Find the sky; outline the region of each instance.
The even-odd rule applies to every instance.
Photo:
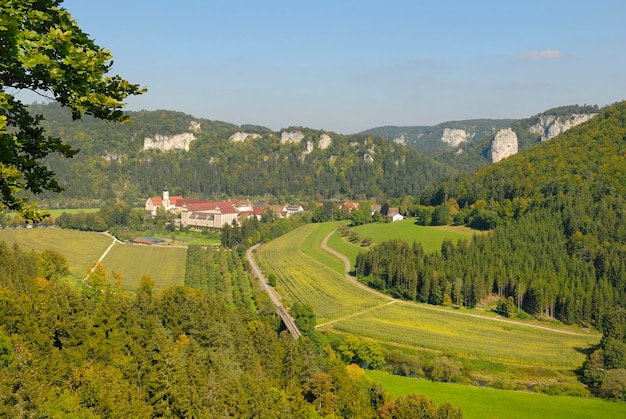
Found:
[[[99,46],[109,49],[115,58],[111,72],[149,89],[146,94],[127,100],[127,110],[167,109],[188,113],[196,117],[233,123],[262,125],[277,131],[294,125],[348,134],[384,125],[413,126],[480,118],[526,118],[556,106],[591,104],[602,106],[626,99],[626,0],[616,0],[434,1],[326,1],[109,0],[66,0],[62,4]]]

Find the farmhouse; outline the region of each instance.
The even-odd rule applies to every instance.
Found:
[[[404,217],[399,213],[399,208],[395,207],[390,207],[388,211],[387,218],[393,222],[399,221],[403,220]]]
[[[357,202],[353,202],[345,201],[340,205],[341,209],[350,212],[354,209],[358,209],[357,210],[360,208],[360,204]]]

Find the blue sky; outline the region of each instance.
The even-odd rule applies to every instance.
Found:
[[[128,109],[167,109],[185,112],[200,118],[263,125],[275,130],[296,125],[348,134],[383,125],[434,125],[445,121],[481,118],[524,118],[557,106],[576,104],[605,105],[626,99],[626,0],[568,1],[340,1],[314,1],[114,0],[66,0],[63,5],[97,44],[110,50],[115,58],[112,72],[149,89],[148,94],[128,100]]]

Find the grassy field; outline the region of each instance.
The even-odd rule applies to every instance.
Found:
[[[413,217],[404,220],[392,223],[374,223],[357,226],[352,229],[364,238],[368,237],[372,239],[374,243],[380,243],[392,239],[396,239],[403,240],[409,243],[416,241],[420,242],[426,252],[440,251],[443,240],[447,238],[455,242],[462,238],[470,239],[475,234],[481,233],[463,226],[434,226],[436,227],[418,225]]]
[[[56,250],[65,256],[70,268],[70,279],[76,282],[81,281],[92,266],[101,256],[112,242],[112,238],[100,233],[86,232],[56,228],[39,228],[23,229],[6,229],[0,230],[0,239],[8,243],[16,243],[25,249],[32,249],[36,251],[41,251],[45,249]],[[157,289],[172,285],[182,284],[184,278],[186,249],[170,247],[160,247],[125,245],[117,243],[111,250],[101,263],[109,274],[113,270],[123,275],[122,286],[124,290],[135,290],[142,275],[147,274],[153,277]]]
[[[72,214],[83,213],[94,213],[100,211],[100,208],[82,208],[80,209],[44,209],[45,212],[46,210],[49,214],[50,212],[50,217],[54,218],[58,217],[64,213]]]
[[[17,243],[20,247],[37,251],[48,249],[58,251],[63,254],[68,262],[71,276],[75,280],[81,280],[92,266],[112,242],[111,238],[98,233],[77,231],[54,228],[39,228],[27,229],[0,229],[0,240],[10,243]]]
[[[122,275],[122,289],[134,291],[138,286],[140,278],[144,275],[149,275],[154,279],[156,290],[175,285],[182,285],[184,280],[186,249],[182,248],[149,246],[124,244],[117,243],[101,262],[107,272],[114,271]]]
[[[573,369],[581,365],[585,358],[580,350],[589,348],[599,342],[599,335],[582,333],[578,334],[560,333],[531,325],[525,325],[505,322],[497,319],[471,315],[472,313],[437,309],[433,306],[398,302],[362,314],[338,321],[328,326],[336,331],[369,337],[386,344],[440,351],[461,358],[471,358],[500,363]]]
[[[336,222],[330,222],[319,225],[308,234],[300,244],[300,250],[305,254],[311,257],[320,263],[329,267],[343,276],[345,273],[345,267],[342,261],[320,247],[320,244],[324,238],[326,236],[334,230],[340,223]],[[333,237],[337,235],[334,233]]]
[[[301,227],[276,240],[261,246],[257,252],[257,260],[262,268],[267,272],[273,272],[277,277],[277,291],[287,303],[297,301],[304,304],[309,304],[314,307],[319,323],[365,310],[386,303],[384,298],[375,296],[366,291],[356,287],[344,276],[342,265],[337,265],[337,259],[331,256],[322,256],[318,251],[314,252],[317,258],[323,260],[333,261],[334,269],[314,258],[302,252],[301,247],[308,248],[312,245],[309,237],[312,233],[320,241],[325,232],[315,231],[319,228],[327,229],[329,225],[311,224]]]
[[[439,252],[444,239],[449,239],[456,243],[461,239],[470,239],[475,234],[483,234],[467,227],[455,226],[422,226],[415,223],[415,219],[406,219],[402,221],[391,223],[375,223],[354,227],[353,230],[359,234],[361,238],[371,238],[374,243],[379,243],[392,239],[400,239],[411,243],[415,241],[419,241],[426,252]],[[328,241],[328,245],[334,249],[347,256],[351,262],[351,266],[354,266],[358,253],[367,249],[350,243],[336,232]]]
[[[367,375],[376,381],[381,382],[385,390],[396,396],[401,396],[411,393],[418,393],[426,395],[437,404],[448,402],[462,409],[465,418],[505,418],[509,419],[552,418],[582,419],[593,418],[626,418],[626,404],[610,402],[592,398],[584,398],[557,396],[552,396],[522,391],[508,391],[446,383],[437,383],[422,379],[395,376],[379,371],[367,371]]]

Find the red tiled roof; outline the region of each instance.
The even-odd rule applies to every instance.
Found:
[[[200,211],[215,210],[219,209],[222,214],[237,213],[234,207],[229,201],[209,201],[187,200],[180,200],[175,204],[180,207],[185,206],[188,211]]]

